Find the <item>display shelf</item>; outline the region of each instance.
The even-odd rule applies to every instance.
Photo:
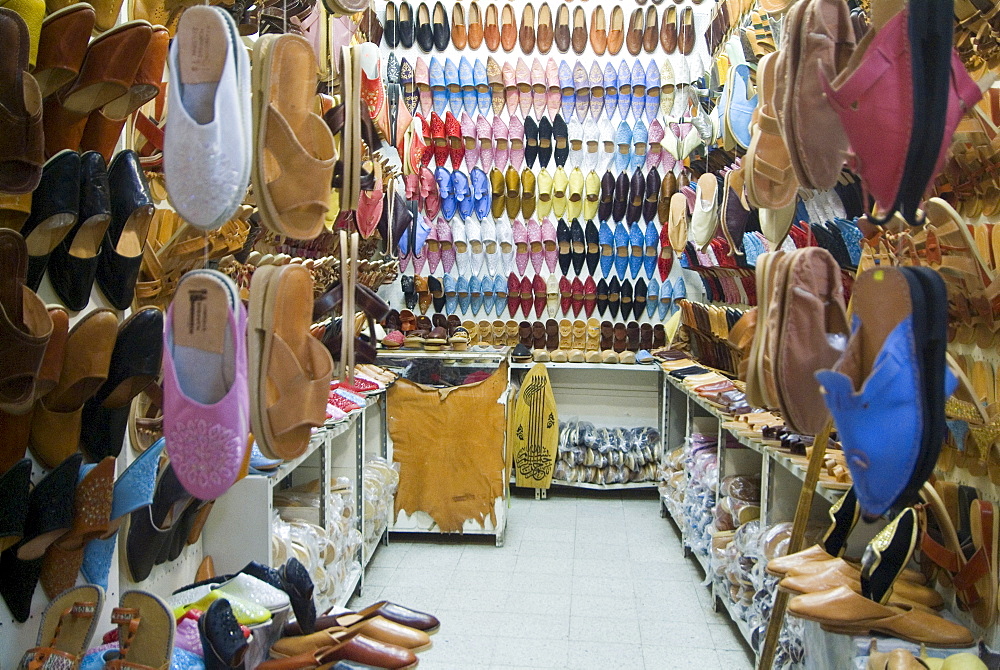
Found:
[[[401,349],[393,350],[382,349],[378,351],[378,358],[386,360],[396,358],[459,360],[465,362],[481,359],[487,359],[493,361],[507,357],[511,347],[504,347],[499,349],[492,349],[458,351],[450,350],[433,351]]]
[[[630,364],[579,363],[563,362],[541,362],[548,369],[598,370],[605,371],[642,372],[659,372],[658,366],[652,365]],[[509,366],[513,369],[520,369],[525,370],[530,369],[539,362],[532,361],[528,362],[515,362],[511,361]]]
[[[330,599],[328,604],[324,610],[320,610],[317,606],[317,612],[323,611],[324,612],[333,608],[346,609],[350,600],[356,595],[360,595],[360,591],[362,584],[362,580],[364,568],[360,570],[354,571],[353,576],[348,584],[349,588],[345,589],[342,596],[337,599]]]
[[[681,381],[666,374],[668,382],[686,396],[689,401],[720,421],[720,429],[729,433],[743,446],[775,462],[801,481],[805,480],[806,470],[792,460],[782,451],[764,444],[759,440],[743,435],[738,434],[734,429],[723,424],[736,420],[734,416],[724,413],[717,407],[684,386]],[[841,497],[845,489],[836,488],[820,482],[814,491],[826,501],[833,503]]]

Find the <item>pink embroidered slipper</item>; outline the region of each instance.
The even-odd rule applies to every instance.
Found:
[[[236,285],[225,275],[213,270],[199,270],[187,273],[178,284],[174,298],[168,309],[164,335],[163,380],[163,428],[169,456],[178,479],[187,491],[201,500],[212,500],[224,494],[239,478],[248,455],[249,405],[245,332],[247,319]]]

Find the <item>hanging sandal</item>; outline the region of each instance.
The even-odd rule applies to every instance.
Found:
[[[307,269],[299,265],[288,265],[280,267],[264,267],[257,270],[251,285],[250,316],[250,362],[251,424],[262,452],[268,457],[290,459],[302,454],[308,446],[312,428],[321,427],[325,421],[325,410],[333,368],[329,352],[310,334],[312,279]]]

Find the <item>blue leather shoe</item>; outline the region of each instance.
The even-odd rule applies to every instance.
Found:
[[[453,177],[451,172],[441,166],[435,169],[435,180],[437,184],[441,205],[441,215],[447,220],[451,220],[454,216],[457,210],[457,201],[454,194],[453,187]]]
[[[732,68],[730,76],[730,84],[727,88],[729,92],[729,106],[725,113],[725,122],[737,144],[745,149],[749,146],[751,135],[750,129],[751,117],[758,104],[758,96],[756,92],[752,97],[748,97],[750,86],[750,68],[746,63],[741,63]]]
[[[629,270],[632,277],[637,278],[642,270],[644,255],[644,232],[640,224],[637,222],[631,225],[629,233],[630,248],[629,263]]]
[[[618,100],[618,78],[617,71],[610,61],[605,65],[603,77],[604,85],[604,115],[609,121],[613,118],[617,110]]]
[[[657,116],[660,107],[661,85],[661,76],[660,71],[655,61],[651,59],[645,73],[645,103],[644,105],[647,122],[651,123]]]
[[[445,74],[445,82],[448,92],[448,104],[453,114],[460,116],[462,109],[462,91],[460,77],[458,67],[452,59],[448,58],[445,62],[444,70]]]
[[[416,226],[414,243],[412,250],[414,257],[418,257],[422,254],[427,239],[431,230],[431,225],[425,216],[420,215]]]
[[[643,264],[647,277],[653,278],[657,269],[659,234],[656,226],[653,221],[647,222],[644,239],[645,245],[645,251],[643,259]]]
[[[466,112],[473,116],[477,108],[477,93],[474,82],[473,67],[467,58],[464,55],[460,60],[458,68],[458,79],[459,87],[461,91],[462,105]]]
[[[474,211],[475,203],[470,185],[469,177],[462,171],[457,170],[452,173],[452,188],[459,212],[463,218],[472,216]]]
[[[631,162],[632,152],[632,130],[624,120],[620,122],[615,134],[615,142],[617,146],[617,151],[615,155],[615,166],[619,172],[623,172],[627,170]]]
[[[610,275],[615,256],[615,245],[614,236],[607,220],[601,222],[599,230],[600,265],[602,276],[607,277]]]
[[[630,106],[632,117],[637,121],[641,119],[645,116],[645,107],[646,81],[645,70],[642,66],[640,60],[636,59],[634,63],[631,72],[632,85]]]
[[[559,79],[561,90],[561,113],[564,118],[570,118],[574,111],[575,107],[575,91],[573,79],[573,71],[564,59],[559,66]]]
[[[114,522],[135,511],[152,503],[159,458],[165,446],[165,441],[162,437],[138,456],[122,473],[114,483],[110,520]],[[86,543],[82,567],[83,574],[87,581],[106,589],[117,537],[117,533],[109,538],[92,540]]]
[[[618,111],[620,118],[624,121],[627,117],[631,109],[632,71],[624,59],[620,64],[617,72],[618,82]]]
[[[648,151],[648,131],[640,115],[634,125],[632,131],[632,146],[634,147],[630,159],[630,169],[635,170],[639,170],[643,168],[645,164]],[[641,145],[642,151],[637,151]]]
[[[459,308],[462,313],[466,313],[469,311],[470,303],[470,291],[469,280],[464,276],[460,275],[457,280],[456,284],[457,298]]]
[[[677,304],[679,300],[686,299],[686,286],[682,277],[678,276],[673,280],[674,284],[672,288],[672,292],[671,315],[680,309],[679,305]]]
[[[492,315],[495,303],[494,286],[494,277],[491,275],[487,275],[481,278],[481,288],[483,299],[483,307],[486,316]]]
[[[666,319],[671,312],[671,308],[673,296],[672,283],[670,279],[663,281],[660,287],[658,308],[657,313],[658,318],[662,321]]]
[[[657,310],[659,304],[660,286],[658,282],[655,278],[651,278],[648,285],[647,292],[646,309],[647,317],[652,319]]]
[[[476,59],[473,69],[473,82],[476,92],[477,106],[480,114],[485,116],[489,114],[492,108],[492,98],[486,68],[481,59]]]
[[[614,238],[615,251],[614,262],[615,272],[618,278],[624,279],[628,270],[629,256],[630,252],[629,243],[629,235],[627,230],[623,223],[618,222],[615,229]]]
[[[489,181],[485,172],[477,166],[472,169],[470,176],[472,196],[474,203],[473,210],[478,218],[483,219],[489,216],[491,211],[491,193]]]
[[[499,318],[507,308],[508,292],[508,279],[502,275],[498,275],[494,277],[494,311]]]
[[[449,95],[444,68],[440,62],[436,57],[432,57],[429,67],[429,81],[431,89],[433,109],[438,113],[438,115],[443,117],[447,110]]]
[[[219,598],[211,603],[198,619],[198,627],[203,650],[206,670],[221,670],[243,666],[242,659],[247,649],[248,643],[227,599]]]
[[[479,275],[473,275],[469,280],[470,308],[474,316],[477,315],[482,307],[483,303],[482,280]]]
[[[445,293],[446,305],[446,309],[449,314],[455,314],[458,302],[457,295],[457,284],[455,279],[450,273],[446,273],[443,278],[443,284]]]

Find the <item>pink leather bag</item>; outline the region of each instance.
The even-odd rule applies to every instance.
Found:
[[[848,65],[831,83],[822,71],[820,78],[828,100],[839,116],[852,148],[853,166],[882,211],[891,210],[896,202],[905,169],[914,117],[912,71],[908,25],[909,11],[905,8],[894,16],[879,30],[871,29],[859,44]],[[968,74],[957,54],[951,49],[951,82],[943,140],[932,177],[942,169],[952,135],[963,114],[980,100],[981,91]]]

